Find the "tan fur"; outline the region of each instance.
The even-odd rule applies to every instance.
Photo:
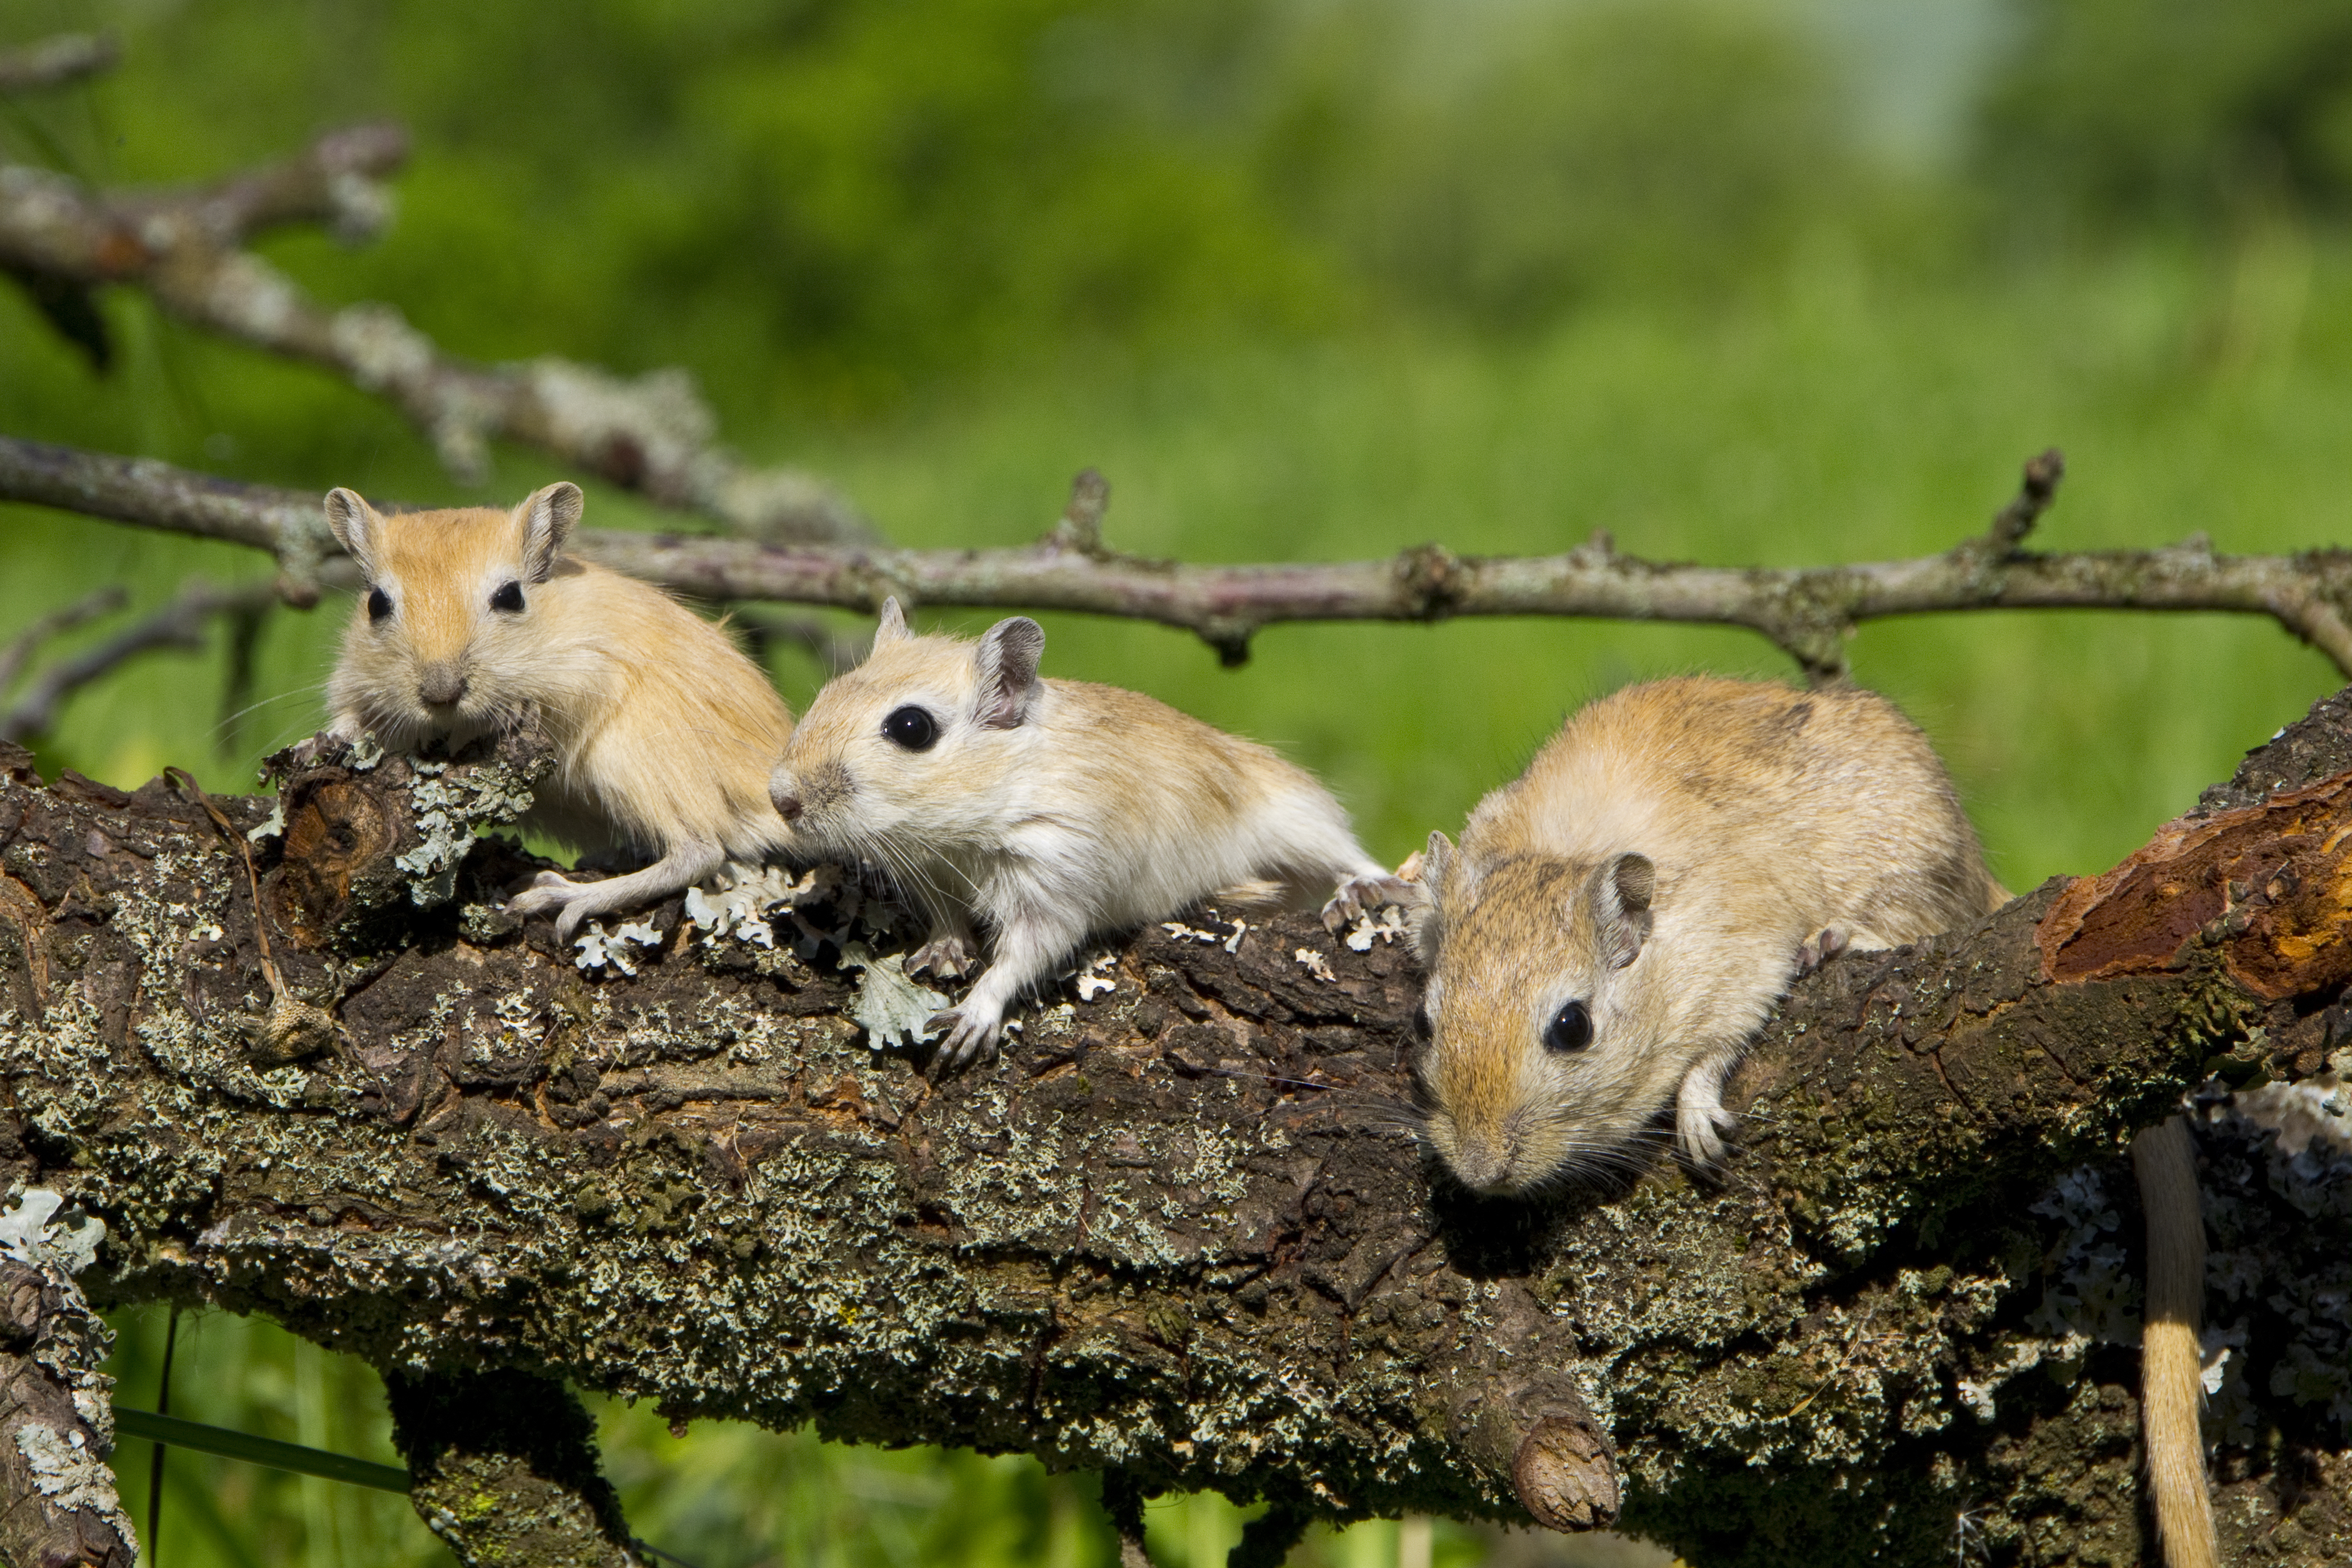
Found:
[[[479,735],[533,718],[559,752],[555,774],[540,787],[530,824],[579,848],[625,847],[661,857],[654,868],[605,881],[582,884],[549,874],[514,903],[524,913],[560,910],[559,931],[566,940],[588,916],[650,902],[689,885],[730,859],[757,862],[779,850],[787,832],[767,798],[767,774],[792,732],[791,715],[765,677],[721,632],[652,585],[560,553],[582,507],[576,486],[548,486],[511,510],[466,509],[383,517],[348,489],[329,496],[329,520],[393,613],[377,620],[362,591],[329,687],[333,731],[349,739],[371,732],[394,751],[437,740],[455,748]],[[520,612],[493,608],[492,596],[512,583],[522,595]]]
[[[2197,1184],[2194,1139],[2185,1119],[2176,1116],[2138,1134],[2131,1147],[2146,1215],[2147,1269],[2143,1340],[2142,1420],[2148,1479],[2166,1568],[2218,1568],[2219,1548],[2206,1479],[2199,1412],[2202,1404],[2200,1334],[2205,1278],[2205,1239]]]
[[[1433,835],[1423,869],[1435,904],[1422,920],[1432,1038],[1422,1058],[1432,1145],[1466,1185],[1494,1193],[1520,1193],[1576,1174],[1639,1165],[1638,1144],[1661,1110],[1676,1105],[1676,1143],[1702,1165],[1720,1157],[1720,1083],[1808,953],[1909,942],[1989,912],[2008,898],[1985,868],[1977,837],[1929,742],[1886,700],[1864,690],[1800,692],[1775,685],[1694,677],[1631,687],[1578,711],[1520,779],[1489,795],[1470,816],[1458,852]],[[1573,999],[1590,1009],[1591,1043],[1575,1051],[1547,1049],[1545,1026]]]
[[[795,855],[868,859],[887,868],[930,922],[917,964],[952,975],[969,967],[976,921],[992,928],[992,964],[952,1016],[941,1054],[956,1062],[992,1047],[1006,1005],[1092,934],[1165,918],[1213,895],[1245,903],[1311,907],[1327,900],[1350,912],[1362,900],[1403,890],[1359,846],[1339,805],[1311,775],[1263,746],[1225,733],[1143,695],[1108,686],[1038,677],[1044,634],[1025,617],[1002,622],[980,641],[909,634],[895,601],[887,605],[870,658],[827,685],[811,704],[772,781],[778,809],[793,821]],[[885,737],[884,720],[908,705],[934,716],[939,738],[928,750],[911,751]]]

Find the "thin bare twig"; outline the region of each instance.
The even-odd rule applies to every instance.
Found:
[[[12,687],[42,645],[70,628],[120,609],[127,601],[127,591],[120,585],[111,585],[91,592],[75,604],[39,618],[0,649],[0,695]]]
[[[394,403],[432,440],[449,470],[472,482],[487,475],[489,442],[503,438],[532,446],[674,508],[700,512],[759,540],[858,541],[872,535],[848,501],[823,481],[799,470],[747,468],[716,445],[716,419],[684,370],[657,370],[631,380],[555,356],[511,365],[484,365],[452,356],[386,303],[325,308],[278,270],[241,247],[260,229],[292,222],[325,222],[347,239],[369,237],[388,222],[392,204],[381,181],[406,158],[405,132],[377,124],[336,132],[285,162],[201,187],[130,195],[100,194],[52,171],[0,166],[0,268],[54,295],[110,283],[144,287],[165,310],[193,324],[269,352],[318,365]]]
[[[763,545],[751,541],[583,530],[573,537],[581,555],[709,601],[765,600],[875,610],[888,594],[915,605],[1066,610],[1150,620],[1194,632],[1236,664],[1259,628],[1284,622],[1348,620],[1433,621],[1465,616],[1568,616],[1748,626],[1774,641],[1817,682],[1844,678],[1844,642],[1858,623],[1888,616],[1962,610],[2074,608],[2236,612],[2269,616],[2352,675],[2352,552],[2329,548],[2286,555],[2217,555],[2203,536],[2156,550],[2034,554],[1987,545],[2022,531],[2007,523],[1938,554],[1900,561],[1792,570],[1655,563],[1618,552],[1605,532],[1562,555],[1469,558],[1427,544],[1381,561],[1193,566],[1118,554],[1083,531],[1084,493],[1052,536],[1032,547],[971,552]],[[162,465],[0,437],[0,498],[273,550],[288,580],[295,552],[307,552],[307,581],[350,580],[313,499],[300,492],[233,483]],[[2057,465],[2045,454],[2025,479],[2037,515],[2056,481]]]
[[[114,40],[99,35],[62,34],[14,48],[0,51],[0,94],[12,94],[65,85],[110,69],[120,56]]]
[[[187,585],[168,605],[94,647],[36,672],[14,703],[0,714],[0,742],[16,742],[49,730],[65,698],[142,654],[163,648],[201,648],[206,624],[215,614],[244,612],[273,601],[273,585],[262,584],[224,588],[196,582]],[[120,603],[121,589],[107,591]]]

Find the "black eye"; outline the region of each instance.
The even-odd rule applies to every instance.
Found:
[[[926,751],[933,745],[938,736],[937,723],[930,712],[918,706],[908,705],[895,710],[885,719],[882,728],[885,736],[898,746],[915,752]]]
[[[1590,1045],[1592,1036],[1592,1027],[1588,1007],[1583,1001],[1570,1001],[1562,1006],[1545,1029],[1543,1038],[1545,1046],[1553,1051],[1565,1052],[1580,1050]]]
[[[1412,1029],[1417,1037],[1425,1042],[1433,1038],[1433,1025],[1431,1012],[1425,1000],[1415,1008],[1411,1021]]]
[[[490,607],[500,612],[520,613],[525,607],[521,587],[519,582],[509,580],[494,592],[489,600]]]
[[[392,600],[381,588],[371,588],[367,602],[368,612],[372,621],[380,622],[393,614],[394,607]]]

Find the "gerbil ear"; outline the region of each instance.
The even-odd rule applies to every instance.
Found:
[[[1651,904],[1655,886],[1654,864],[1643,855],[1629,853],[1616,857],[1595,872],[1589,885],[1598,946],[1612,968],[1623,968],[1635,959],[1652,930]]]
[[[1042,688],[1037,670],[1045,639],[1041,626],[1028,617],[1013,617],[998,623],[982,637],[975,655],[977,683],[975,719],[987,728],[1010,729],[1024,721]]]
[[[1420,880],[1433,903],[1441,897],[1454,861],[1454,847],[1442,831],[1432,831],[1422,858]]]
[[[878,651],[887,645],[907,638],[911,636],[903,608],[894,595],[886,598],[878,614],[871,651]]]
[[[382,518],[361,496],[349,489],[338,488],[329,491],[323,501],[324,515],[331,531],[370,583],[375,578],[374,541]]]
[[[584,497],[577,485],[562,480],[533,492],[514,511],[523,534],[523,561],[526,581],[535,584],[547,582],[563,548],[584,511]]]

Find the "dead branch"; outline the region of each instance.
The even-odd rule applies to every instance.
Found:
[[[389,221],[391,200],[381,181],[406,158],[407,138],[398,127],[377,125],[332,132],[293,159],[201,187],[122,195],[95,192],[59,174],[21,166],[0,167],[0,268],[26,279],[39,299],[68,298],[106,283],[144,287],[165,310],[197,326],[269,352],[318,365],[394,403],[433,442],[448,469],[472,483],[487,476],[489,442],[502,438],[533,446],[668,506],[702,513],[757,539],[850,541],[871,538],[853,507],[825,483],[799,470],[750,468],[716,446],[716,419],[682,369],[656,370],[633,380],[553,356],[518,365],[484,366],[447,353],[388,304],[362,303],[331,310],[243,245],[262,229],[292,222],[324,222],[347,240],[369,237]]]
[[[1427,544],[1382,561],[1196,566],[1118,554],[1099,541],[1100,476],[1082,475],[1069,512],[1040,543],[1021,549],[927,551],[767,543],[588,529],[575,536],[581,555],[709,601],[770,600],[875,611],[887,595],[923,605],[1066,610],[1154,621],[1197,633],[1231,663],[1241,663],[1257,629],[1288,621],[1433,621],[1469,616],[1571,616],[1746,626],[1771,639],[1815,681],[1843,678],[1845,640],[1861,622],[1901,615],[2054,607],[2265,614],[2352,674],[2352,552],[2323,548],[2289,555],[2217,555],[2203,536],[2156,550],[2032,554],[2016,546],[2053,490],[2062,468],[2054,452],[2029,464],[2021,496],[1987,532],[1942,553],[1906,561],[1799,569],[1736,568],[1654,562],[1619,552],[1604,532],[1568,553],[1539,557],[1472,557]],[[314,499],[301,492],[233,483],[167,466],[0,437],[0,498],[272,550],[284,584],[302,592],[339,553]]]
[[[0,95],[26,92],[64,85],[109,70],[116,63],[120,52],[112,38],[87,34],[60,34],[31,44],[0,51]]]
[[[275,601],[276,588],[268,583],[224,588],[199,582],[185,585],[169,604],[96,646],[40,670],[30,679],[15,702],[0,712],[0,742],[16,742],[48,731],[65,697],[143,654],[167,648],[201,649],[209,620],[217,615],[244,616]],[[106,599],[106,610],[121,603],[121,589],[108,589],[30,628],[0,655],[0,675],[16,675],[10,660],[68,625],[90,617],[78,613]],[[0,694],[5,694],[9,681],[0,679]]]

